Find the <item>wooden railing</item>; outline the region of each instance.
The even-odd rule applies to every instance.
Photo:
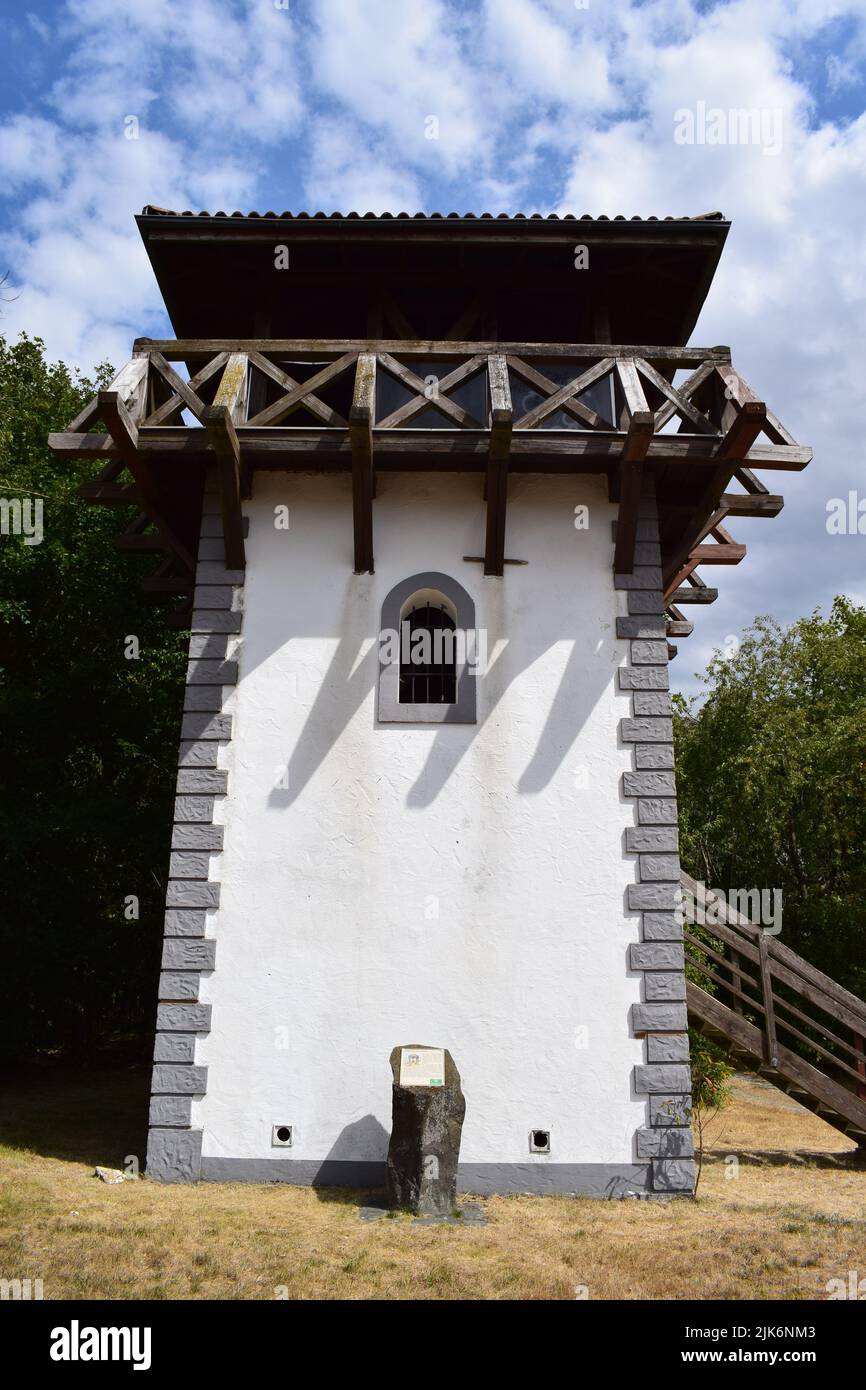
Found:
[[[485,573],[503,574],[508,472],[603,472],[620,509],[614,569],[621,574],[632,570],[643,465],[665,472],[672,496],[665,505],[671,536],[665,570],[669,619],[683,636],[691,627],[675,604],[708,600],[715,594],[693,574],[698,563],[737,564],[746,554],[721,525],[727,516],[773,516],[783,504],[756,476],[755,469],[800,470],[811,458],[731,366],[729,349],[622,345],[384,340],[137,340],[128,366],[50,444],[59,455],[103,458],[107,468],[88,487],[90,500],[108,504],[131,500],[117,491],[123,467],[131,472],[144,508],[163,540],[187,568],[189,556],[171,541],[170,499],[161,496],[150,463],[217,459],[223,488],[227,561],[243,564],[240,506],[255,469],[346,468],[352,470],[356,571],[373,569],[372,510],[377,468],[472,469],[485,473],[488,516]],[[735,477],[743,491],[724,492]]]
[[[767,1071],[787,1080],[790,1092],[808,1095],[827,1121],[866,1144],[866,1003],[795,953],[777,937],[733,909],[725,901],[683,873],[685,938],[689,1009],[716,1032],[763,1063]]]

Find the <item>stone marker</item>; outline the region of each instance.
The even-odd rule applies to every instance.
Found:
[[[449,1051],[419,1044],[394,1048],[390,1056],[393,1083],[392,1100],[392,1129],[387,1158],[386,1181],[389,1206],[422,1216],[449,1217],[455,1208],[457,1172],[465,1103],[459,1074]]]

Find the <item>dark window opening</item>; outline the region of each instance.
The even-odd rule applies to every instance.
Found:
[[[399,698],[400,704],[455,704],[457,697],[456,624],[444,608],[428,603],[412,608],[404,617],[401,623]]]

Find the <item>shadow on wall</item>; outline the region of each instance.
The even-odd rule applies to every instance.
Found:
[[[356,1192],[347,1194],[345,1188],[375,1190],[383,1188],[385,1180],[385,1164],[390,1136],[376,1116],[369,1114],[343,1127],[312,1180],[312,1186],[320,1191],[321,1199],[327,1201],[349,1201],[355,1204],[360,1200]],[[332,1191],[336,1188],[344,1189],[338,1195]]]
[[[597,702],[612,681],[625,647],[615,636],[613,597],[606,613],[587,617],[588,599],[579,582],[565,582],[546,596],[542,611],[533,610],[533,592],[526,593],[526,569],[497,578],[461,574],[452,563],[450,572],[468,587],[476,604],[477,622],[486,628],[489,668],[479,692],[477,724],[417,726],[435,732],[424,767],[406,796],[408,808],[431,806],[511,686],[554,647],[567,641],[572,646],[552,698],[535,748],[517,784],[517,794],[530,795],[543,791],[563,763]],[[325,627],[313,617],[316,606],[301,602],[271,609],[273,620],[265,635],[260,625],[243,643],[242,672],[244,676],[291,642],[322,636],[336,641],[326,674],[316,678],[318,687],[288,764],[288,786],[272,788],[268,804],[276,810],[295,803],[357,711],[372,694],[374,711],[379,669],[380,606],[393,584],[375,575],[353,575],[350,562],[345,566],[342,595]],[[375,722],[383,737],[405,734],[407,726]]]

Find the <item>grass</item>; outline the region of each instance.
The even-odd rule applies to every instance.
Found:
[[[79,1077],[51,1069],[23,1074],[3,1088],[0,1154],[0,1278],[43,1278],[45,1298],[104,1299],[575,1299],[584,1287],[593,1299],[802,1299],[826,1297],[827,1279],[866,1274],[866,1170],[740,1165],[735,1179],[723,1162],[706,1166],[698,1200],[665,1203],[520,1196],[482,1199],[487,1225],[416,1226],[405,1216],[368,1222],[359,1219],[359,1193],[237,1184],[165,1187],[142,1180],[108,1187],[93,1176],[95,1162],[121,1167],[127,1155],[142,1153],[149,1074],[133,1071]],[[734,1102],[719,1118],[709,1142],[721,1153],[786,1147],[843,1151],[844,1138],[777,1092],[752,1080],[738,1077]]]

